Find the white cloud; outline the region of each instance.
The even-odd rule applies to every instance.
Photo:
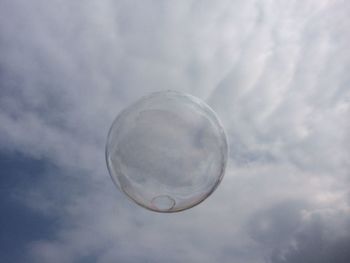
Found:
[[[76,179],[69,190],[64,191],[66,202],[59,202],[58,197],[47,198],[46,191],[61,192],[55,185],[45,182],[33,193],[28,193],[26,202],[34,209],[49,211],[55,206],[60,222],[54,239],[33,241],[28,247],[35,262],[74,262],[91,257],[95,262],[217,262],[280,262],[273,258],[273,249],[286,250],[296,242],[296,247],[303,244],[298,232],[306,223],[301,215],[331,209],[334,217],[348,208],[349,144],[349,90],[350,43],[348,5],[345,1],[175,1],[89,1],[81,2],[4,0],[0,5],[0,82],[0,148],[39,157],[44,156]],[[223,182],[213,196],[196,208],[179,214],[164,215],[148,212],[130,203],[114,188],[105,168],[104,145],[107,131],[115,115],[131,102],[151,91],[170,89],[189,92],[206,100],[217,112],[227,129],[231,148],[231,162]],[[297,224],[292,227],[277,209],[281,203]],[[283,241],[279,246],[259,243],[262,238]],[[269,230],[270,222],[280,225],[281,231]],[[322,213],[327,228],[333,221]],[[257,240],[251,233],[255,228],[259,230]]]

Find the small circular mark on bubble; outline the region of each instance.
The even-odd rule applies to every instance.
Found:
[[[160,211],[168,211],[172,209],[175,205],[176,203],[174,199],[167,195],[161,195],[153,198],[151,202],[155,209],[159,210]]]

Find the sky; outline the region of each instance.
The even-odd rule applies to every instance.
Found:
[[[38,0],[0,0],[0,262],[18,262],[41,263],[47,262],[72,263],[202,262],[269,263],[350,263],[350,19],[350,2],[338,0],[275,1],[271,0],[181,0],[175,1],[153,0],[102,0],[98,1]],[[191,209],[179,213],[163,214],[148,211],[129,201],[113,184],[106,167],[104,153],[108,129],[119,112],[131,103],[151,92],[168,89],[189,93],[207,102],[216,112],[226,130],[230,149],[229,159],[224,179],[218,188],[206,201]]]

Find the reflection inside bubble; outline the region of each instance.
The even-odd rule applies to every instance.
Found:
[[[198,99],[186,94],[169,91],[155,93],[138,101],[126,109],[116,118],[109,132],[106,149],[106,155],[108,167],[113,180],[126,195],[138,204],[150,210],[161,212],[174,212],[183,210],[194,206],[202,201],[212,193],[220,182],[224,173],[227,157],[227,140],[223,129],[213,111],[203,102]]]

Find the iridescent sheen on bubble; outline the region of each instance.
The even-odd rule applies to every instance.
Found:
[[[222,179],[226,166],[228,150],[226,135],[223,128],[215,114],[209,106],[199,99],[187,94],[171,91],[156,92],[141,99],[121,112],[112,124],[108,136],[106,148],[106,157],[108,169],[113,180],[116,184],[127,196],[138,204],[148,209],[159,212],[176,212],[190,208],[198,204],[208,197],[216,188]]]

